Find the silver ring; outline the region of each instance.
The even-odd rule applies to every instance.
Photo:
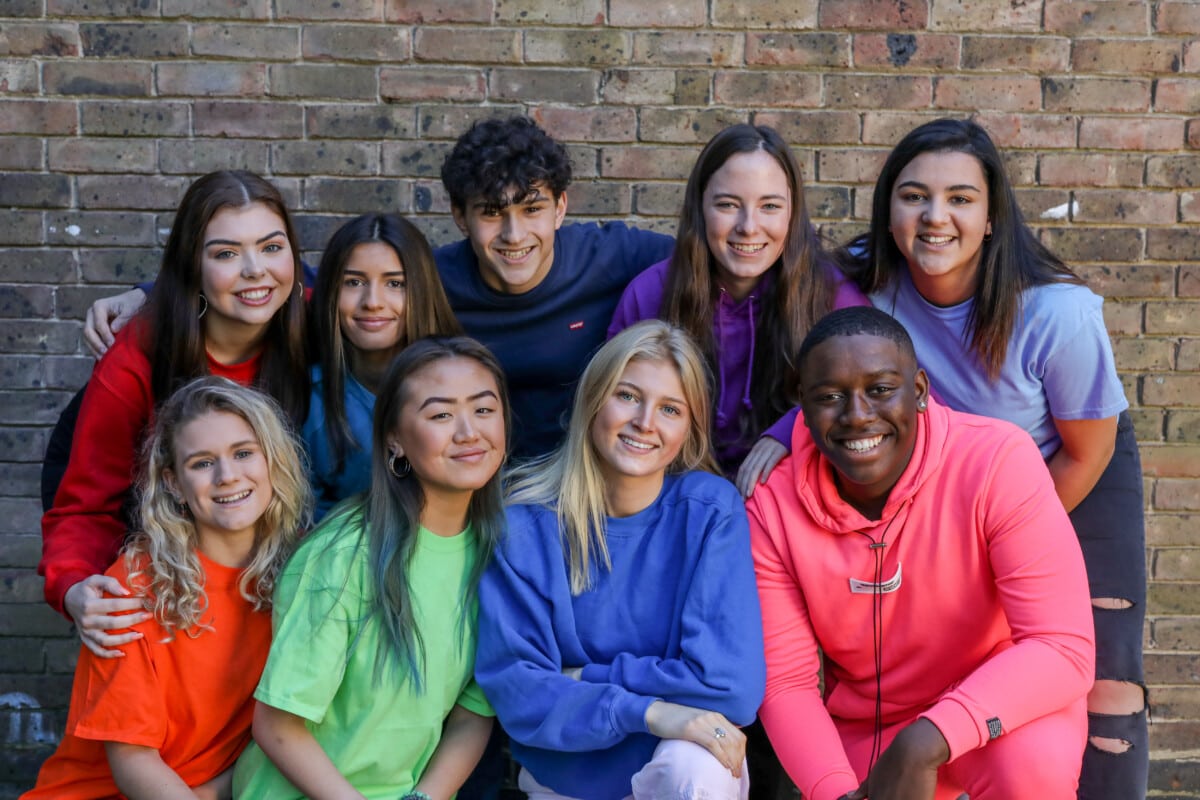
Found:
[[[714,730],[714,736],[718,739],[724,739],[727,735],[726,731],[720,727],[716,727]]]

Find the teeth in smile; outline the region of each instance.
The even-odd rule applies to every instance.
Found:
[[[883,440],[883,435],[879,435],[866,439],[845,440],[843,444],[847,449],[857,452],[865,452],[879,445]]]
[[[736,251],[745,254],[754,254],[766,248],[766,244],[745,244],[729,243],[729,246]]]
[[[505,258],[514,260],[522,258],[532,251],[532,246],[518,250],[499,250],[500,254]]]
[[[923,241],[930,244],[944,244],[952,241],[953,237],[944,235],[942,236],[924,235],[919,238]]]
[[[215,498],[215,502],[219,504],[225,504],[237,502],[249,496],[251,492],[250,490],[246,490],[235,495],[221,498]]]
[[[637,441],[625,436],[619,436],[620,440],[624,443],[639,450],[649,450],[653,449],[654,445]]]
[[[269,295],[270,291],[269,289],[257,289],[248,291],[240,292],[239,296],[245,299],[253,301],[264,299]]]

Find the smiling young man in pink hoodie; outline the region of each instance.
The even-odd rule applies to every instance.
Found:
[[[808,800],[940,800],[968,792],[973,800],[1032,797],[1073,799],[1086,738],[1085,696],[1093,680],[1094,641],[1084,566],[1076,538],[1043,462],[1029,435],[1005,422],[951,411],[931,400],[927,376],[917,366],[910,338],[897,321],[871,307],[834,311],[813,328],[799,351],[802,418],[793,430],[793,452],[747,502],[766,644],[767,690],[760,716],[787,771]],[[819,691],[823,652],[824,698]]]

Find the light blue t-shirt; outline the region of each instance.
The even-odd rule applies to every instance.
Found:
[[[1117,374],[1113,354],[1101,311],[1103,300],[1083,285],[1062,283],[1040,285],[1026,290],[1000,374],[993,380],[970,346],[969,320],[974,299],[947,308],[931,304],[918,293],[906,268],[888,286],[870,295],[871,304],[898,319],[912,336],[920,366],[925,369],[940,399],[956,410],[1008,420],[1030,432],[1045,459],[1054,454],[1062,444],[1053,420],[1103,419],[1114,416],[1129,406]]]
[[[302,436],[310,461],[310,476],[315,498],[314,523],[321,521],[336,504],[349,496],[368,490],[371,478],[371,445],[375,396],[347,372],[345,376],[344,393],[345,412],[352,435],[359,446],[347,448],[341,470],[335,469],[335,460],[328,436],[322,371],[318,365],[311,370],[312,386],[308,417],[302,429]]]

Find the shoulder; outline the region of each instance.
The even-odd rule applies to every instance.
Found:
[[[1029,433],[1015,424],[1003,419],[957,411],[939,405],[939,410],[945,412],[947,422],[946,437],[943,449],[943,470],[948,466],[951,473],[960,475],[969,471],[990,471],[1003,461],[1007,454],[1024,454],[1040,464],[1044,462],[1037,447]]]
[[[740,495],[734,485],[724,478],[704,471],[694,470],[669,478],[670,482],[665,489],[659,501],[668,506],[687,506],[705,508],[717,513],[740,513],[744,511],[744,504]]]
[[[1099,313],[1102,307],[1103,299],[1086,286],[1079,284],[1058,282],[1038,285],[1026,290],[1022,295],[1023,311],[1027,322],[1033,320],[1050,323],[1060,320],[1065,330],[1077,319]]]
[[[142,345],[145,324],[136,319],[116,335],[114,343],[96,365],[94,375],[108,383],[119,381],[132,381],[149,384],[152,369],[150,361]]]
[[[342,506],[327,517],[303,538],[285,567],[287,573],[301,573],[318,569],[336,572],[332,565],[348,566],[362,556],[365,547],[366,531],[360,505]]]

